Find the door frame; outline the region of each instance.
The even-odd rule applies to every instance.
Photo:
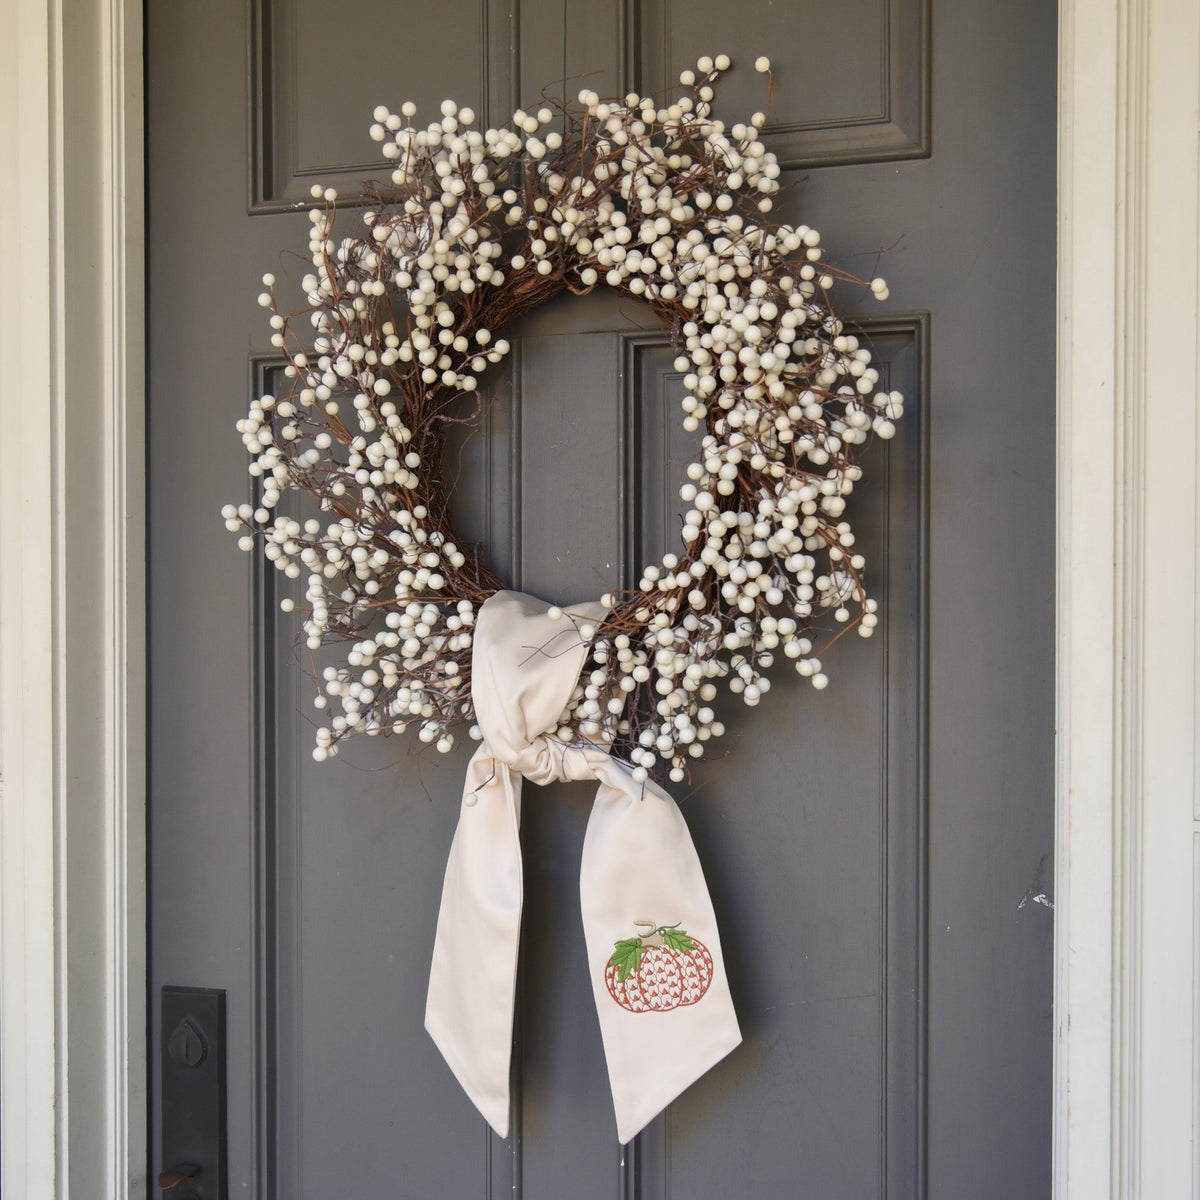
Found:
[[[140,0],[0,0],[0,112],[0,219],[8,262],[21,284],[0,290],[0,325],[8,331],[8,365],[0,391],[0,428],[5,448],[0,473],[0,891],[0,1193],[16,1199],[146,1196],[144,676],[144,401],[142,11]]]
[[[1193,1196],[1200,1180],[1197,898],[1200,894],[1200,802],[1197,798],[1197,505],[1198,267],[1200,17],[1193,0],[1059,0],[1057,674],[1054,1153],[1054,1200]],[[0,197],[23,288],[0,296],[0,327],[9,329],[25,363],[48,364],[42,385],[0,389],[0,423],[7,449],[0,481],[0,519],[6,532],[0,582],[0,1190],[15,1197],[146,1197],[145,982],[144,254],[141,5],[134,0],[0,0],[8,41],[0,46],[0,100],[11,119],[0,132]]]
[[[1055,916],[1055,1197],[1195,1197],[1200,1186],[1200,927],[1200,774],[1195,751],[1200,683],[1197,631],[1198,451],[1200,251],[1200,9],[1190,0],[1061,0],[1060,10],[1059,142],[1056,909]]]

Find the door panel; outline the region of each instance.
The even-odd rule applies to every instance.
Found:
[[[929,0],[847,0],[835,5],[805,4],[786,19],[772,0],[745,0],[737,5],[737,31],[726,30],[728,6],[719,0],[647,0],[631,33],[640,58],[642,87],[656,92],[673,84],[684,64],[692,64],[702,55],[737,44],[738,58],[747,68],[761,52],[773,56],[777,65],[764,141],[785,168],[925,157],[929,152]],[[762,79],[745,69],[728,78],[721,88],[721,103],[738,117],[764,108]]]
[[[505,121],[515,106],[517,55],[512,48],[519,21],[519,0],[507,5],[486,0],[439,0],[432,4],[387,5],[375,0],[341,0],[335,11],[316,0],[248,0],[248,62],[251,210],[259,214],[308,206],[310,185],[318,181],[349,196],[357,194],[364,182],[380,176],[378,146],[368,137],[369,115],[379,101],[379,81],[403,78],[406,97],[432,113],[444,97],[446,79],[458,82],[457,102],[474,107],[485,122]]]
[[[336,13],[303,0],[254,0],[248,30],[236,2],[149,5],[152,1001],[163,983],[228,988],[231,1194],[294,1200],[360,1195],[590,1197],[1036,1197],[1049,1195],[1050,919],[1042,906],[1017,907],[1050,848],[1053,445],[1053,5],[922,6],[917,0],[795,5],[710,5],[561,3],[402,5],[360,0]],[[317,176],[350,194],[375,173],[366,127],[373,105],[415,98],[426,113],[446,94],[483,107],[492,122],[566,76],[566,91],[643,88],[721,49],[742,65],[718,91],[718,114],[737,121],[763,105],[763,79],[748,66],[764,50],[776,60],[771,135],[794,183],[775,215],[817,225],[835,260],[870,277],[880,248],[894,301],[859,313],[888,382],[909,399],[896,439],[872,446],[851,514],[884,620],[874,639],[845,638],[825,657],[832,685],[821,695],[785,671],[753,713],[727,699],[724,756],[700,768],[683,805],[709,879],[745,1042],[624,1150],[617,1146],[579,919],[578,867],[591,790],[580,784],[525,789],[526,904],[516,1028],[514,1135],[502,1142],[476,1116],[421,1026],[443,868],[470,746],[442,758],[405,739],[351,742],[332,764],[311,761],[311,691],[277,573],[238,553],[216,513],[248,490],[234,423],[277,372],[255,297],[263,269],[296,286],[306,220],[288,211]],[[639,568],[678,541],[678,485],[696,444],[679,423],[680,386],[667,336],[636,302],[601,294],[553,301],[508,332],[515,352],[488,380],[479,423],[450,438],[458,525],[511,585],[566,603],[635,582]]]

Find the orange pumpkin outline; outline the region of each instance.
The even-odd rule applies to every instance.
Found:
[[[636,925],[650,931],[615,943],[616,948],[605,966],[605,985],[615,1002],[630,1013],[667,1012],[697,1003],[708,991],[714,972],[713,958],[707,947],[677,925],[661,926],[651,921],[636,921]]]

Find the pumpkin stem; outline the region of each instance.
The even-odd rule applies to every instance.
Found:
[[[661,931],[656,922],[645,920],[640,920],[632,922],[645,932],[638,935],[638,940],[643,948],[664,946],[666,944]]]

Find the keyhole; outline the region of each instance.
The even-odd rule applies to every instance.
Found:
[[[207,1057],[207,1044],[201,1031],[192,1019],[184,1017],[171,1033],[168,1043],[168,1053],[172,1061],[192,1069],[199,1067]]]

